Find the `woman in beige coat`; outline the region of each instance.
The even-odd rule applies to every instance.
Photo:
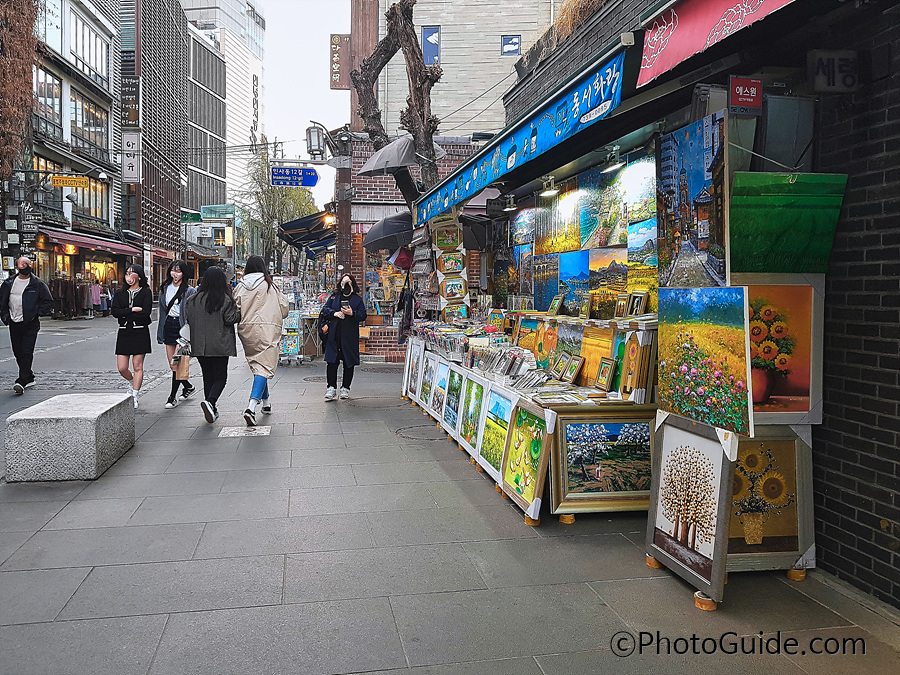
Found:
[[[273,283],[261,256],[251,256],[247,261],[242,279],[237,283],[234,293],[234,298],[241,312],[241,320],[238,326],[238,335],[242,343],[249,366],[254,376],[253,384],[248,406],[243,415],[248,426],[256,426],[256,408],[261,402],[263,414],[271,414],[268,386],[268,380],[273,377],[279,361],[279,342],[281,337],[283,320],[288,316],[289,303],[286,297]]]

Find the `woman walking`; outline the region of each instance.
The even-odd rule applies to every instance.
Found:
[[[329,318],[328,324],[322,328],[326,335],[325,360],[328,364],[326,374],[327,384],[325,401],[334,401],[336,396],[338,364],[343,361],[343,368],[340,395],[340,399],[348,399],[355,366],[359,365],[359,325],[366,321],[367,315],[364,303],[359,295],[359,289],[355,279],[351,274],[343,274],[338,287],[323,306],[322,312]]]
[[[241,313],[233,298],[232,291],[223,271],[217,267],[209,267],[204,274],[197,292],[184,302],[184,318],[191,331],[191,355],[196,357],[200,364],[203,376],[204,399],[200,404],[207,422],[212,423],[218,418],[217,401],[227,382],[228,358],[236,355],[235,325],[240,321]]]
[[[168,267],[166,280],[160,289],[159,302],[159,318],[157,334],[158,343],[166,345],[166,353],[169,365],[172,371],[172,381],[171,390],[165,408],[172,409],[179,403],[178,388],[183,385],[181,400],[186,399],[196,391],[188,380],[178,380],[176,372],[177,364],[173,362],[180,330],[183,324],[182,311],[183,304],[196,290],[188,285],[190,268],[183,260],[175,260]]]
[[[243,416],[247,426],[256,426],[256,408],[261,402],[263,414],[271,414],[268,382],[274,375],[279,359],[279,342],[281,337],[283,321],[289,314],[289,302],[285,295],[274,285],[261,256],[250,256],[245,266],[243,276],[235,288],[235,299],[241,311],[241,320],[238,330],[248,364],[254,376],[249,402]]]
[[[138,409],[138,396],[143,380],[145,355],[151,352],[150,326],[153,301],[152,294],[143,268],[138,265],[130,265],[125,272],[125,281],[126,287],[116,292],[111,304],[111,314],[118,320],[119,326],[115,350],[118,370],[124,378],[132,383],[132,395],[135,409]]]

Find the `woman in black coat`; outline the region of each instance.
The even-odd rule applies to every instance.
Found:
[[[367,315],[364,302],[359,295],[359,290],[355,278],[350,274],[343,274],[336,291],[329,297],[322,309],[322,314],[328,318],[328,323],[323,328],[326,338],[324,358],[327,364],[327,385],[325,401],[333,401],[336,397],[338,363],[343,361],[343,367],[340,399],[348,399],[355,366],[360,364],[359,351],[359,325],[366,321]]]
[[[151,353],[151,342],[149,328],[153,303],[152,294],[143,268],[138,265],[131,265],[125,271],[125,287],[116,292],[112,302],[111,313],[118,320],[119,326],[116,344],[117,365],[119,373],[132,384],[132,395],[135,408],[138,408],[138,395],[143,379],[143,367],[146,354]]]

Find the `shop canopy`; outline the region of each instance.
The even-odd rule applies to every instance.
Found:
[[[54,244],[68,245],[95,250],[105,251],[111,253],[132,256],[140,256],[141,252],[133,247],[123,243],[81,233],[47,227],[43,227],[39,230],[47,235]]]
[[[325,223],[325,219],[329,212],[323,211],[284,223],[279,226],[278,237],[287,243],[298,248],[317,242],[335,231]]]

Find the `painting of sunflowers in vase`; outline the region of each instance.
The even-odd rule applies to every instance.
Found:
[[[749,340],[747,328],[748,306],[746,289],[742,287],[710,288],[661,288],[659,300],[659,406],[661,410],[745,436],[753,436],[753,424],[750,397]]]
[[[547,453],[549,446],[545,419],[542,411],[538,408],[520,403],[514,410],[510,424],[510,431],[507,437],[502,467],[503,490],[521,507],[526,510],[530,507],[535,498],[541,496],[548,460]]]
[[[728,553],[766,553],[796,551],[799,545],[797,498],[798,491],[795,443],[789,440],[770,440],[762,442],[753,440],[742,440],[739,446],[737,462],[735,466],[732,502],[732,512],[728,548]]]

